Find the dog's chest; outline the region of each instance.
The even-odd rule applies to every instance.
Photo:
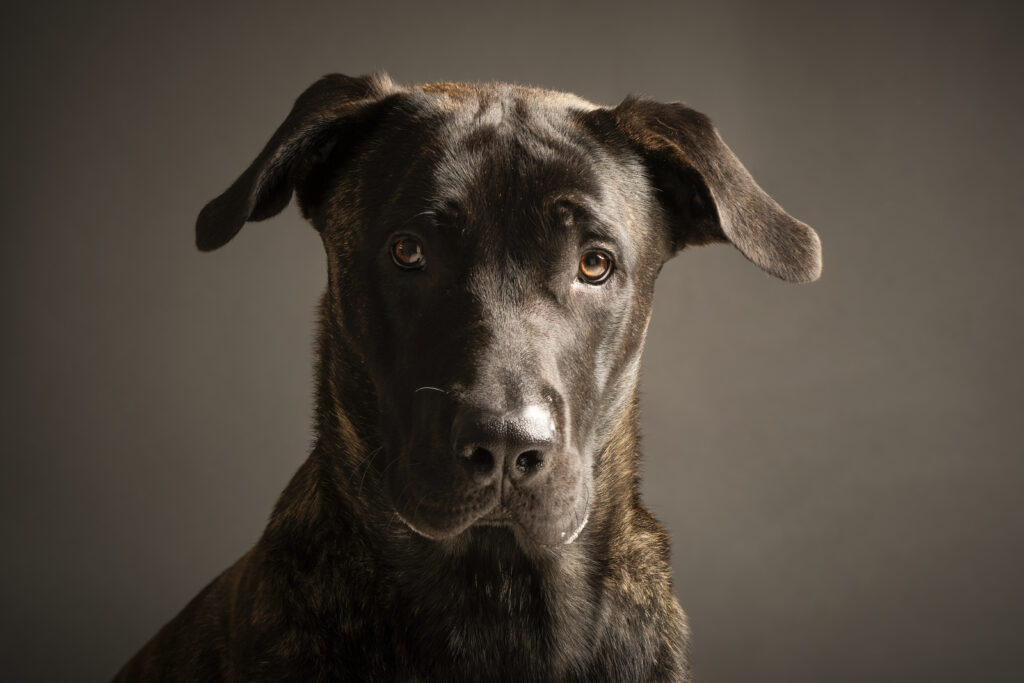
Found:
[[[435,680],[493,680],[496,671],[506,680],[539,680],[562,668],[566,653],[573,645],[567,641],[567,620],[579,621],[582,615],[568,613],[562,597],[549,576],[521,558],[511,554],[469,554],[449,561],[416,568],[405,567],[391,594],[391,608],[380,624],[387,634],[396,653],[399,678]]]
[[[303,649],[322,652],[327,661],[320,661],[318,671],[333,670],[340,680],[403,681],[575,680],[572,676],[552,673],[579,670],[594,644],[590,636],[596,621],[584,587],[578,585],[571,601],[564,596],[564,587],[532,563],[514,553],[486,552],[444,557],[416,554],[391,556],[391,561],[374,572],[375,577],[354,591],[350,584],[344,591],[353,600],[336,613],[313,619],[314,623],[341,617],[341,628],[319,630],[320,644]]]

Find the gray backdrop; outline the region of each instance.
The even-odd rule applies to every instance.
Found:
[[[324,73],[388,70],[397,81],[510,80],[562,89],[611,105],[630,92],[687,103],[709,114],[764,188],[823,237],[826,270],[820,283],[799,287],[772,280],[726,244],[687,251],[663,270],[644,363],[645,499],[672,534],[677,594],[693,621],[695,669],[700,681],[1018,681],[1022,607],[1022,284],[1022,13],[1008,4],[676,2],[658,3],[311,3],[86,3],[2,9],[2,382],[2,673],[7,680],[104,680],[211,578],[254,543],[281,488],[306,454],[310,441],[313,311],[326,277],[320,240],[291,207],[274,221],[249,226],[224,250],[203,255],[193,250],[193,219],[254,157],[302,89]]]

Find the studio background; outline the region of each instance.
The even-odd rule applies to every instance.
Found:
[[[630,93],[685,102],[709,115],[764,189],[823,237],[823,280],[800,287],[771,279],[726,244],[686,250],[662,271],[645,358],[642,398],[646,501],[672,535],[676,591],[691,620],[698,682],[1019,681],[1024,537],[1021,418],[1024,209],[1021,10],[1012,3],[598,2],[583,3],[265,2],[6,3],[0,12],[2,119],[2,479],[0,483],[2,677],[9,681],[106,680],[202,587],[256,542],[277,495],[310,449],[314,306],[326,280],[320,239],[292,208],[269,222],[249,225],[224,250],[200,255],[193,246],[193,220],[203,204],[226,188],[256,155],[303,89],[324,73],[387,70],[400,84],[440,80],[508,80],[570,91],[612,105]]]

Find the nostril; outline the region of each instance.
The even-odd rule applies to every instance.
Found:
[[[554,414],[544,405],[530,404],[502,412],[481,409],[470,405],[460,407],[453,418],[451,429],[451,446],[462,477],[476,487],[490,486],[498,481],[502,487],[508,482],[516,486],[538,486],[546,477],[549,470],[557,469],[560,442],[559,433]]]
[[[518,471],[523,474],[528,474],[536,471],[543,467],[544,461],[541,452],[536,450],[531,450],[519,454],[516,459],[515,466]]]
[[[491,472],[494,468],[495,461],[494,456],[491,451],[481,447],[476,447],[470,454],[467,459],[471,469],[474,473],[483,475]]]

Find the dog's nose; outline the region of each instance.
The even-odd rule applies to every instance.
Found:
[[[478,483],[485,484],[502,475],[521,483],[541,477],[554,454],[557,444],[557,427],[549,409],[541,405],[529,405],[510,413],[501,414],[470,407],[463,407],[456,414],[452,432],[456,457]]]

